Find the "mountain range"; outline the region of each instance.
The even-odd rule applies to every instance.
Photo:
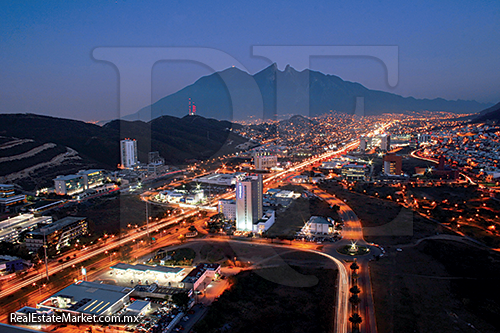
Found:
[[[302,71],[297,71],[289,65],[281,72],[275,63],[257,73],[251,75],[235,67],[230,68],[201,78],[194,83],[173,94],[167,96],[133,114],[123,117],[127,120],[139,120],[146,121],[165,115],[181,117],[188,113],[188,102],[190,98],[196,105],[198,114],[205,117],[230,120],[267,119],[276,119],[278,115],[291,114],[299,114],[309,116],[321,115],[333,111],[352,114],[356,109],[356,100],[362,98],[364,106],[363,115],[376,115],[386,113],[401,113],[407,111],[446,111],[458,113],[476,113],[492,105],[473,101],[460,100],[452,101],[440,98],[432,99],[418,99],[411,97],[404,97],[391,93],[369,89],[358,83],[346,81],[337,76],[324,74],[320,72],[307,69]]]
[[[149,122],[117,120],[112,121],[103,126],[73,120],[30,114],[0,114],[0,178],[0,182],[14,182],[26,189],[40,188],[53,185],[51,180],[58,175],[70,174],[82,169],[97,168],[115,170],[120,161],[119,140],[126,138],[137,139],[139,160],[148,163],[148,151],[158,151],[168,164],[182,164],[191,159],[205,159],[209,157],[237,151],[236,145],[249,141],[230,130],[241,125],[195,116],[186,116],[182,118],[167,116],[160,117]]]

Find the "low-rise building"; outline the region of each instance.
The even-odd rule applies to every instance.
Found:
[[[210,282],[216,275],[221,273],[221,265],[214,263],[203,263],[198,265],[181,281],[185,289],[204,290]]]
[[[142,316],[146,314],[150,309],[151,311],[151,303],[150,301],[140,300],[135,300],[135,301],[126,307],[127,314],[129,315]]]
[[[254,223],[253,228],[253,232],[261,234],[262,233],[266,231],[274,224],[275,220],[275,211],[273,210],[269,210],[264,213],[263,217]]]
[[[58,250],[62,247],[69,245],[70,241],[86,234],[87,232],[87,221],[85,217],[66,217],[62,219],[45,226],[40,227],[26,234],[25,243],[29,251],[36,251],[44,245],[44,239],[48,247],[54,247]]]
[[[205,198],[203,189],[197,189],[189,191],[185,190],[173,189],[175,190],[168,190],[160,192],[156,197],[157,201],[172,203],[185,203],[191,205],[200,204]]]
[[[12,243],[16,243],[21,241],[20,237],[22,233],[28,231],[33,230],[43,225],[46,225],[52,223],[52,216],[45,216],[37,217],[33,214],[20,214],[19,216],[11,217],[4,220],[0,222],[0,241],[3,241]]]
[[[190,298],[193,294],[192,289],[187,290],[183,288],[178,288],[165,286],[161,286],[155,283],[149,284],[151,285],[146,284],[136,285],[132,294],[131,293],[131,297],[148,298],[154,298],[159,299],[172,300],[172,296],[178,294],[187,292],[187,294]]]
[[[301,229],[301,233],[307,235],[329,235],[333,234],[335,230],[334,227],[334,220],[328,217],[315,216],[311,216],[311,217],[305,224]]]
[[[28,317],[27,320],[31,317],[35,316],[37,317],[52,316],[55,314],[53,310],[46,308],[40,307],[42,308],[37,308],[25,306],[15,312],[16,316],[23,317]],[[29,332],[37,333],[44,332],[40,331],[44,325],[40,323],[38,324],[33,323],[29,325],[31,329],[28,329],[23,327],[13,326],[8,328],[1,326],[5,324],[0,324],[0,332],[5,333],[31,333]],[[12,327],[16,327],[13,330]],[[36,331],[32,330],[36,328]]]
[[[112,315],[124,307],[129,301],[129,297],[134,288],[123,287],[86,281],[79,281],[65,288],[37,304],[37,308],[41,308],[50,309],[56,312],[63,313],[80,314],[95,315],[99,316],[104,315]]]
[[[8,184],[0,184],[0,211],[4,211],[7,207],[26,202],[26,195],[22,194],[16,194],[15,190],[14,185]]]
[[[24,259],[12,256],[4,255],[0,255],[0,274],[12,273],[14,272],[23,270],[27,268],[31,267],[31,263],[24,260]]]
[[[341,175],[347,180],[365,180],[366,174],[366,166],[364,165],[352,164],[347,164],[342,167],[341,171]]]
[[[271,155],[270,153],[266,152],[256,152],[254,156],[254,165],[256,170],[265,170],[273,168],[277,166],[277,156],[275,155]]]
[[[236,184],[238,180],[242,179],[245,177],[245,173],[241,173],[221,174],[215,173],[213,174],[212,174],[201,177],[194,179],[196,182],[209,184],[225,186],[231,186]]]
[[[99,186],[103,184],[105,179],[103,170],[93,169],[88,170],[82,170],[77,173],[72,175],[58,176],[54,179],[54,183],[55,193],[61,195],[71,195],[85,191],[85,190]]]

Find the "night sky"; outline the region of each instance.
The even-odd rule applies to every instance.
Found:
[[[252,55],[252,47],[258,45],[355,45],[399,46],[399,79],[396,87],[389,86],[385,68],[380,61],[367,57],[312,57],[309,68],[340,76],[346,80],[359,82],[369,88],[420,98],[474,99],[480,102],[497,103],[500,99],[500,1],[316,1],[315,5],[299,1],[276,1],[271,4],[266,1],[239,2],[233,1],[117,1],[2,1],[0,5],[0,113],[29,112],[85,120],[113,119],[119,116],[119,78],[117,68],[111,64],[93,59],[93,50],[100,47],[205,47],[223,51],[238,61],[252,74],[270,65],[270,60]],[[206,65],[181,60],[157,62],[152,71],[152,102],[174,92],[213,72]],[[129,110],[146,106],[139,102]],[[277,60],[282,70],[286,64]]]

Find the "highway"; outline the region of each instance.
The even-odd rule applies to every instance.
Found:
[[[49,276],[60,271],[65,267],[73,265],[78,266],[78,264],[97,255],[104,253],[113,249],[131,242],[135,239],[141,238],[147,235],[149,231],[147,229],[131,233],[122,238],[111,241],[103,245],[96,245],[89,247],[85,250],[80,251],[77,257],[65,262],[63,265],[54,263],[49,268]],[[24,278],[23,280],[15,283],[0,291],[0,298],[1,298],[13,293],[23,287],[36,283],[41,279],[45,279],[45,274],[41,275],[37,273],[33,276]],[[150,224],[149,228],[160,229],[179,222],[184,219],[198,214],[198,211],[193,210],[181,216],[167,218],[155,223]]]
[[[429,158],[419,156],[417,153],[419,151],[423,149],[423,148],[415,150],[409,154],[414,158],[437,164],[439,163],[437,160]],[[471,177],[462,172],[460,172],[460,176],[461,175],[472,185],[477,185],[477,183],[472,180]]]

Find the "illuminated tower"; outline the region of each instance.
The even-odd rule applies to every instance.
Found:
[[[196,105],[191,100],[191,98],[189,98],[188,105],[188,115],[195,115],[196,113]]]
[[[236,187],[236,229],[243,231],[253,231],[253,224],[261,218],[263,214],[263,186],[262,175],[253,175],[237,182]]]

